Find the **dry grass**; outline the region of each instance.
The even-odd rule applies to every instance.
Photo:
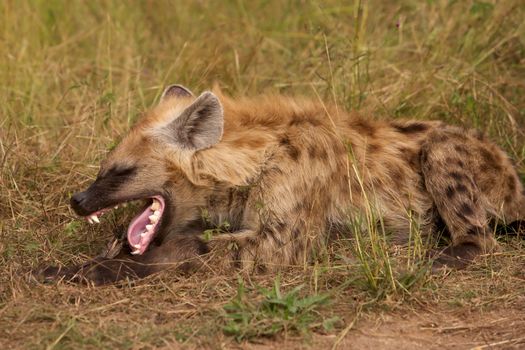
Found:
[[[166,274],[136,284],[94,289],[64,284],[45,286],[29,283],[24,273],[43,263],[66,264],[98,254],[113,232],[127,223],[131,215],[124,209],[107,217],[103,226],[89,226],[77,220],[67,205],[70,193],[83,188],[96,174],[97,162],[145,108],[154,104],[165,84],[177,82],[201,92],[217,80],[230,94],[253,94],[266,91],[299,94],[335,101],[342,108],[367,110],[374,118],[403,117],[444,119],[452,123],[477,127],[499,142],[514,159],[521,173],[525,173],[525,7],[520,0],[482,1],[356,1],[343,4],[339,1],[163,2],[1,1],[0,5],[0,342],[3,348],[54,348],[257,347],[312,345],[318,347],[415,346],[518,347],[525,342],[525,247],[520,239],[504,238],[502,253],[486,257],[467,271],[432,277],[412,259],[409,265],[405,255],[365,240],[361,249],[381,249],[381,260],[365,254],[356,260],[353,242],[338,242],[316,264],[285,270],[279,278],[280,298],[271,292],[275,276],[244,277],[245,297],[236,299],[240,283],[237,276],[224,276],[210,271],[184,278]],[[246,313],[247,327],[231,336],[224,329],[234,312]],[[318,295],[327,297],[286,320],[280,305],[283,299],[286,311]],[[403,325],[404,336],[400,338],[391,324]],[[282,328],[272,333],[262,331],[275,324]],[[383,336],[387,343],[372,343]],[[297,286],[303,286],[297,294],[290,294]]]

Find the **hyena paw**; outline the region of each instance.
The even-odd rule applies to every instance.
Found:
[[[455,269],[462,269],[466,267],[478,256],[482,253],[482,249],[478,245],[471,243],[464,243],[454,246],[450,246],[434,255],[436,256],[431,269],[435,272],[438,272],[447,267]]]
[[[71,270],[61,266],[47,266],[38,269],[32,272],[32,277],[37,281],[41,283],[53,283],[60,280],[65,279],[69,279],[71,276]]]

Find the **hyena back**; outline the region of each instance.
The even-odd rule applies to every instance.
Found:
[[[511,222],[525,219],[525,192],[510,159],[501,149],[477,133],[435,121],[374,121],[314,101],[277,96],[265,96],[252,99],[232,99],[217,92],[206,92],[196,98],[190,91],[178,84],[166,88],[159,104],[139,121],[102,163],[98,177],[86,191],[75,194],[71,200],[72,207],[80,215],[98,221],[98,216],[114,205],[137,199],[147,199],[148,205],[132,222],[128,228],[126,245],[114,258],[97,258],[81,266],[44,269],[43,276],[50,280],[61,277],[91,281],[97,284],[144,276],[174,266],[182,270],[191,270],[213,258],[213,267],[236,268],[261,271],[308,262],[311,252],[328,239],[330,227],[345,227],[351,215],[361,215],[373,205],[385,228],[400,240],[407,237],[412,220],[416,218],[423,234],[434,234],[438,231],[437,222],[443,222],[453,242],[438,259],[436,263],[460,267],[479,254],[497,248],[490,226],[491,222]],[[205,229],[224,227],[218,234],[203,238]]]

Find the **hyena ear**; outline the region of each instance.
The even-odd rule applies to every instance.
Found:
[[[204,92],[188,107],[183,111],[179,117],[169,124],[169,132],[176,144],[183,148],[193,150],[198,150],[208,148],[218,143],[222,137],[224,120],[223,115],[223,108],[217,96],[211,92]]]
[[[176,84],[174,84],[167,87],[162,94],[160,100],[161,102],[174,97],[192,97],[194,96],[192,92],[184,86]]]

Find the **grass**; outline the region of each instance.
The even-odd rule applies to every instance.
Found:
[[[375,219],[373,205],[363,218],[354,217],[349,224],[356,236],[330,245],[314,264],[284,270],[279,279],[269,275],[249,276],[226,276],[213,272],[186,277],[167,275],[155,276],[137,284],[94,289],[63,284],[44,286],[28,283],[25,272],[44,264],[69,264],[98,254],[116,229],[127,226],[131,211],[123,209],[109,215],[102,226],[90,226],[76,219],[68,205],[69,195],[87,185],[96,174],[98,162],[145,109],[155,104],[165,85],[179,82],[198,92],[209,88],[217,80],[230,95],[256,94],[267,91],[309,96],[337,103],[338,108],[359,109],[372,118],[436,119],[480,129],[506,149],[521,173],[525,173],[525,6],[520,0],[478,1],[293,1],[170,2],[166,1],[6,1],[0,3],[0,335],[3,348],[148,348],[168,346],[219,348],[251,345],[297,347],[306,343],[318,348],[379,346],[369,333],[380,323],[380,334],[386,337],[391,329],[390,346],[408,348],[411,335],[434,340],[431,344],[470,346],[497,344],[519,347],[524,322],[519,312],[525,307],[524,247],[522,239],[502,237],[502,252],[485,257],[467,271],[431,277],[422,258],[427,246],[414,225],[408,250],[400,250],[387,243],[388,232],[371,224]],[[393,327],[402,323],[404,337]],[[208,235],[228,229],[222,226]]]
[[[327,303],[329,295],[310,295],[302,298],[299,293],[303,286],[296,286],[285,294],[281,292],[280,280],[277,276],[272,289],[259,288],[259,292],[263,298],[260,302],[255,302],[247,298],[244,283],[240,279],[236,297],[223,307],[225,311],[224,320],[225,324],[223,330],[226,334],[234,336],[237,341],[259,337],[267,337],[286,332],[298,332],[304,335],[312,329],[322,326],[326,330],[331,330],[338,318],[334,317],[318,322],[318,318],[323,318],[316,312],[317,308]]]

